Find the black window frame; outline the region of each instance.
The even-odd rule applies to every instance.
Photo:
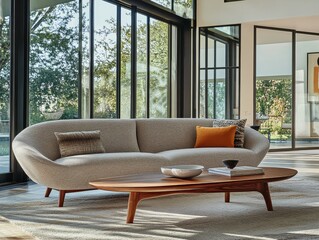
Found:
[[[30,0],[20,1],[22,0],[11,0],[11,86],[10,99],[11,103],[10,120],[10,141],[29,125],[29,111],[28,107],[29,79],[30,28],[29,30],[30,12]],[[157,7],[156,4],[148,1],[124,0],[104,0],[122,7],[133,9],[132,19],[136,18],[136,14],[140,13],[164,22],[177,27],[177,100],[177,117],[191,117],[191,104],[190,106],[192,78],[191,73],[192,62],[191,55],[192,38],[196,35],[196,31],[191,32],[193,20],[182,18],[169,9]],[[6,184],[22,182],[26,182],[28,178],[15,158],[13,153],[10,149],[10,158],[11,172],[0,175],[0,184]],[[79,117],[82,116],[81,111],[81,79],[82,69],[79,63],[79,98],[78,102],[79,106]],[[136,30],[136,21],[131,28]],[[134,118],[136,113],[133,111],[130,116]],[[134,60],[137,54],[131,54]],[[133,76],[136,69],[132,69]],[[133,89],[133,96],[137,92]],[[192,4],[196,5],[196,1],[194,0]],[[92,105],[90,111],[94,111]],[[79,50],[79,57],[82,54]],[[93,9],[90,14],[94,14]],[[95,96],[91,92],[91,97]],[[90,66],[93,64],[91,59]],[[196,11],[193,12],[195,17]],[[91,0],[92,4],[95,1]],[[90,113],[91,117],[94,115]],[[81,33],[79,37],[81,39]]]
[[[231,24],[229,25],[220,25],[216,26],[200,27],[199,30],[198,45],[201,50],[201,36],[205,36],[205,67],[201,67],[200,61],[201,59],[200,50],[198,52],[198,56],[199,61],[198,68],[198,81],[197,88],[198,96],[197,101],[198,116],[201,116],[200,109],[200,103],[201,105],[200,96],[200,83],[201,79],[200,75],[203,70],[205,71],[205,110],[204,114],[206,119],[208,116],[208,70],[214,70],[214,110],[212,118],[216,118],[216,104],[217,100],[216,87],[216,70],[225,70],[225,119],[232,119],[233,114],[232,111],[234,105],[235,107],[235,99],[238,98],[238,114],[238,118],[240,118],[240,91],[241,93],[240,84],[241,80],[240,76],[241,68],[241,24]],[[236,43],[228,38],[216,33],[209,30],[210,28],[225,27],[231,27],[234,26],[238,27],[239,33],[239,41],[238,39],[239,51],[238,56],[236,54]],[[226,49],[225,66],[223,67],[217,67],[216,64],[216,43],[217,41],[225,44]],[[214,67],[208,67],[208,38],[214,39]],[[232,77],[233,71],[235,71],[238,70],[238,76],[237,78],[239,87],[237,91],[238,93],[238,97],[236,95],[235,87],[233,87],[236,83],[236,79]],[[238,58],[238,65],[236,65],[236,59]]]

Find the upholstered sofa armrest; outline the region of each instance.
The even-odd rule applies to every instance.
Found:
[[[59,176],[63,166],[57,163],[46,157],[40,152],[35,148],[31,146],[24,142],[14,139],[12,143],[12,149],[15,156],[21,166],[26,173],[34,182],[50,187],[55,188],[54,184],[55,180]]]
[[[265,137],[259,132],[249,127],[245,127],[245,133],[244,148],[251,150],[255,153],[259,161],[260,161],[264,158],[270,147],[269,140]]]

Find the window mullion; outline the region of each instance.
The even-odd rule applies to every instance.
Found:
[[[147,105],[146,103],[147,110],[146,108],[147,118],[151,117],[150,116],[150,17],[147,17],[147,89],[146,95]]]
[[[136,82],[137,67],[137,63],[136,65],[137,59],[137,43],[136,45],[137,39],[136,41],[137,35],[137,30],[136,32],[137,26],[137,9],[136,7],[132,7],[131,16],[131,118],[136,118],[136,89],[137,89],[136,85],[137,81]]]
[[[205,118],[208,118],[208,35],[206,31],[205,33],[205,54],[206,52],[205,57]]]
[[[214,44],[214,69],[215,67],[214,74],[214,80],[213,78],[214,85],[213,83],[214,89],[214,98],[213,96],[214,102],[213,101],[214,111],[214,118],[216,118],[216,106],[217,96],[216,98],[217,93],[216,78],[217,74],[215,73],[217,72],[216,68],[217,64],[216,65],[217,57],[217,42],[215,39]]]
[[[94,0],[90,0],[90,11],[89,15],[90,21],[90,47],[89,45],[90,53],[90,60],[89,75],[90,75],[89,79],[90,99],[90,118],[94,118]]]
[[[83,72],[82,65],[82,59],[83,53],[82,55],[83,49],[82,43],[83,39],[83,26],[82,22],[83,14],[83,5],[82,0],[79,0],[79,5],[78,3],[79,9],[79,39],[78,56],[79,60],[78,61],[78,118],[82,118],[82,76]]]
[[[168,91],[167,102],[167,117],[170,118],[172,114],[172,105],[171,107],[172,101],[172,25],[168,25],[168,29],[169,33],[168,35],[169,39],[169,47],[168,52],[169,50],[168,63],[168,86],[167,93]]]
[[[117,45],[116,46],[117,55],[116,60],[116,117],[119,118],[121,117],[121,72],[121,27],[121,6],[119,5],[117,5],[117,12],[116,33],[117,37],[116,42]]]

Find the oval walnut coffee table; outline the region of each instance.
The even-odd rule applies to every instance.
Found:
[[[255,175],[231,177],[222,175],[210,174],[205,172],[199,176],[192,179],[183,179],[167,177],[159,173],[148,173],[136,175],[131,175],[109,178],[102,179],[90,182],[91,185],[98,189],[119,192],[130,192],[128,203],[127,223],[133,223],[137,205],[142,199],[154,198],[172,194],[201,193],[225,192],[225,202],[230,202],[230,192],[238,192],[255,191],[259,192],[263,195],[268,211],[272,211],[273,209],[268,186],[268,182],[281,181],[292,177],[297,174],[297,171],[293,169],[281,168],[264,168],[264,175]]]

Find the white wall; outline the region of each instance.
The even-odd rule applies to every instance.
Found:
[[[275,43],[269,44],[257,45],[256,52],[257,50],[256,59],[256,76],[260,77],[267,76],[279,76],[292,75],[292,42],[288,43]]]
[[[240,114],[241,118],[247,118],[247,124],[252,126],[253,122],[253,88],[254,84],[253,79],[253,71],[254,55],[253,48],[254,50],[253,44],[254,45],[253,39],[254,33],[254,26],[250,24],[242,24],[241,29],[241,70],[240,77],[241,81],[240,92]]]

